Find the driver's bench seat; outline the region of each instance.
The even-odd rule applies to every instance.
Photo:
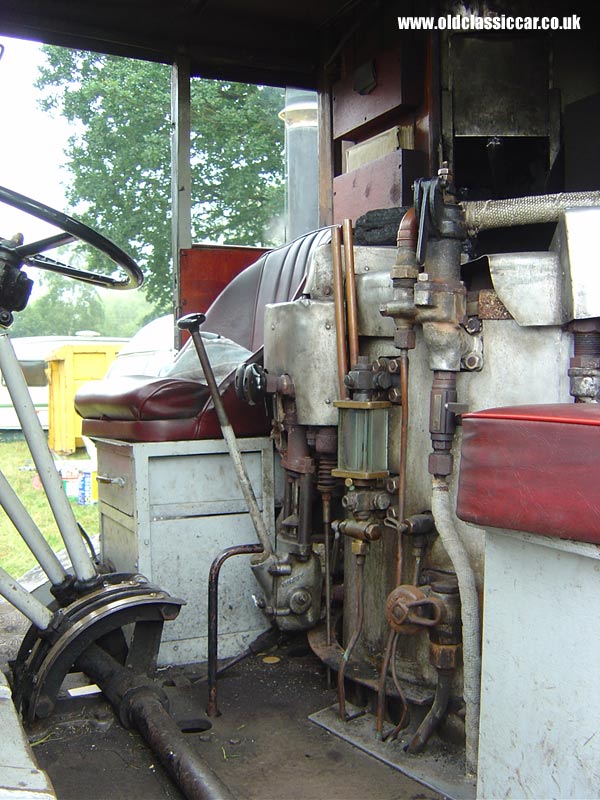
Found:
[[[78,390],[75,400],[76,410],[83,419],[82,431],[84,435],[135,442],[154,442],[221,438],[221,431],[206,385],[197,381],[173,377],[128,376],[89,382]],[[208,310],[202,330],[220,335],[232,340],[252,354],[246,361],[261,360],[264,334],[264,311],[267,304],[289,301],[300,295],[313,254],[318,246],[329,239],[329,228],[311,233],[264,255],[241,273],[223,290]],[[220,384],[220,392],[234,431],[239,436],[258,436],[268,434],[271,423],[262,405],[250,406],[238,400],[235,393],[233,369]]]

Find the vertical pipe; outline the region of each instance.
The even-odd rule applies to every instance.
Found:
[[[409,724],[408,705],[405,695],[397,675],[397,650],[400,634],[396,632],[392,641],[391,668],[392,678],[397,692],[402,704],[402,713],[399,721],[393,729],[389,733],[386,738],[395,739],[400,731]]]
[[[365,557],[362,553],[356,556],[356,564],[357,568],[356,575],[357,605],[357,619],[356,626],[349,643],[342,657],[338,674],[338,696],[340,717],[344,722],[346,721],[345,700],[345,687],[344,682],[346,666],[361,635],[364,621],[364,601],[363,584]]]
[[[59,560],[14,491],[4,474],[0,470],[0,503],[13,524],[54,586],[58,586],[64,581],[67,575]]]
[[[338,376],[340,399],[348,399],[349,393],[344,381],[348,368],[348,364],[346,348],[346,330],[344,308],[342,264],[341,255],[341,234],[339,226],[333,226],[332,231],[332,253],[335,318],[337,352]]]
[[[439,669],[438,671],[436,691],[433,704],[431,708],[411,740],[406,749],[407,753],[416,754],[421,753],[424,749],[431,736],[434,732],[443,718],[447,710],[451,694],[453,671]]]
[[[323,517],[325,576],[325,593],[326,631],[326,640],[328,647],[332,642],[331,609],[331,566],[330,551],[331,529],[331,495],[328,493],[323,493],[322,499]]]
[[[346,305],[348,325],[349,355],[349,365],[351,369],[357,364],[359,353],[357,302],[354,255],[352,221],[346,218],[343,222],[343,235],[345,268],[346,290]]]
[[[386,683],[390,662],[395,634],[394,630],[390,628],[384,656],[382,663],[378,687],[378,697],[376,727],[376,732],[383,741],[383,727],[385,715],[386,687]]]
[[[221,567],[227,559],[236,555],[257,554],[262,552],[262,546],[258,544],[247,544],[229,547],[222,551],[212,562],[209,573],[208,592],[208,692],[207,715],[212,716],[218,716],[217,689],[218,645],[218,584]]]
[[[402,522],[406,515],[406,478],[407,456],[407,445],[409,414],[408,371],[409,364],[407,349],[401,349],[399,358],[400,366],[400,382],[402,415],[401,424],[400,459],[398,485],[398,521]],[[398,532],[396,559],[396,585],[402,585],[402,554],[403,541],[402,534]]]
[[[299,502],[298,515],[299,519],[298,530],[298,543],[309,552],[311,548],[312,526],[313,485],[313,477],[312,473],[304,473],[300,475],[299,484]]]
[[[171,117],[172,123],[171,148],[171,248],[173,268],[173,305],[176,319],[181,309],[182,299],[180,295],[181,281],[180,253],[182,249],[191,248],[192,241],[191,228],[192,181],[191,176],[191,84],[190,56],[179,52],[175,57],[171,72]],[[174,333],[174,343],[177,350],[181,345],[181,333],[175,328]]]
[[[71,560],[76,577],[83,582],[89,582],[97,576],[95,567],[87,551],[76,522],[74,514],[62,486],[61,481],[47,444],[46,437],[39,421],[22,372],[6,331],[0,334],[0,367],[45,492]]]
[[[463,651],[463,694],[466,710],[466,774],[476,774],[477,768],[480,703],[481,655],[479,602],[475,577],[466,549],[454,522],[454,514],[450,500],[448,480],[434,477],[432,489],[432,514],[441,541],[451,561],[458,580],[461,608]]]
[[[49,625],[52,619],[53,615],[44,605],[28,592],[7,573],[4,569],[0,568],[0,594],[12,605],[27,617],[35,626],[41,630],[45,630]]]

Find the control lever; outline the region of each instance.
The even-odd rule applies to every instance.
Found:
[[[263,552],[259,557],[260,563],[272,555],[272,548],[268,533],[246,470],[243,463],[241,453],[232,427],[226,413],[200,331],[200,326],[205,322],[205,315],[201,313],[193,313],[180,318],[177,322],[179,329],[188,331],[192,337],[219,422],[223,436],[228,448],[240,487],[248,508],[258,538],[263,548]]]

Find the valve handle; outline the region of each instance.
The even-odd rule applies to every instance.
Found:
[[[416,600],[406,604],[407,617],[410,622],[424,627],[435,627],[441,621],[443,614],[443,607],[440,601],[436,598],[425,598],[421,600]],[[412,613],[412,609],[417,608],[424,608],[429,607],[433,608],[434,615],[433,618],[418,616]]]
[[[192,333],[198,332],[200,327],[204,322],[206,318],[204,314],[200,312],[196,312],[185,315],[177,320],[177,325],[180,330],[186,330]]]

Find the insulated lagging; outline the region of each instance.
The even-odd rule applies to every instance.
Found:
[[[436,528],[457,575],[461,604],[461,610],[463,645],[464,681],[463,693],[466,710],[465,726],[466,730],[466,774],[471,775],[476,774],[478,749],[480,694],[481,655],[479,602],[474,572],[471,566],[466,549],[456,529],[449,498],[448,484],[445,480],[433,477],[432,490],[432,512]]]
[[[468,233],[472,236],[483,230],[530,224],[538,224],[557,221],[561,212],[569,208],[600,206],[600,191],[587,191],[523,197],[499,200],[466,201],[459,204],[464,212]]]

